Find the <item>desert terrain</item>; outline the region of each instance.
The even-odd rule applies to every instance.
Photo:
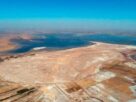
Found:
[[[8,37],[9,38],[5,37],[2,37],[0,40],[0,51],[5,51],[10,50],[15,48],[17,46],[13,45],[10,41],[10,38]]]
[[[0,36],[0,52],[2,52],[12,50],[18,47],[18,45],[14,43],[13,44],[11,40],[14,39],[24,39],[28,40],[31,39],[31,35],[25,34],[15,35],[17,34],[8,34],[8,36]]]
[[[83,47],[57,51],[48,51],[30,52],[22,54],[14,55],[9,55],[1,56],[0,69],[0,101],[5,102],[136,102],[136,60],[134,56],[136,56],[136,47],[134,46],[122,45],[102,43],[94,42],[96,44],[89,46]]]

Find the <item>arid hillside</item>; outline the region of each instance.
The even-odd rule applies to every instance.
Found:
[[[117,45],[102,43],[97,43],[90,46],[65,50],[55,51],[47,52],[49,51],[33,52],[23,54],[4,56],[1,57],[0,68],[1,83],[11,83],[8,85],[9,91],[5,88],[5,89],[0,88],[0,99],[4,102],[47,102],[99,102],[135,102],[136,96],[135,98],[136,92],[135,93],[136,85],[136,62],[135,57],[136,51],[136,47],[132,46],[122,45]],[[16,83],[19,88],[14,89],[14,83],[16,88]],[[10,90],[15,90],[11,92]],[[11,94],[15,93],[15,95]]]
[[[18,82],[39,83],[44,83],[45,81],[52,82],[60,82],[71,81],[83,78],[96,73],[106,65],[109,64],[115,64],[113,63],[124,61],[124,57],[120,52],[123,48],[123,47],[115,45],[114,46],[114,47],[109,44],[99,44],[100,43],[87,47],[77,48],[68,50],[56,51],[50,52],[46,52],[36,53],[35,55],[31,56],[25,56],[16,58],[12,58],[1,63],[0,66],[0,73],[2,77],[4,77],[9,80]]]
[[[19,38],[23,39],[27,39],[27,40],[31,39],[31,36],[27,34],[22,34],[18,35],[14,34],[8,34],[8,35],[0,37],[0,52],[2,52],[12,50],[18,47],[17,44],[14,44],[10,41],[13,39],[19,39]]]

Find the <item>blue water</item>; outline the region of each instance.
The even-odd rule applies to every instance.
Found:
[[[121,44],[132,45],[136,45],[136,36],[128,36],[108,34],[36,34],[38,35],[34,35],[33,39],[29,40],[19,39],[13,39],[12,42],[19,45],[20,47],[14,50],[8,52],[11,53],[24,53],[29,51],[36,47],[45,47],[49,50],[56,50],[73,48],[77,47],[86,46],[93,44],[91,41],[103,42],[115,44]]]

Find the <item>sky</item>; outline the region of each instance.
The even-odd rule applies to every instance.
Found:
[[[79,30],[90,31],[94,29],[99,30],[106,30],[104,29],[111,30],[135,30],[136,24],[136,0],[0,0],[0,30],[5,29],[17,30],[18,29],[35,29],[56,30],[60,30],[62,29],[63,31],[68,30]]]

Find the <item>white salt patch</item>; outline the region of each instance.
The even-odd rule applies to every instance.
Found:
[[[134,96],[136,96],[136,85],[132,86],[129,87],[131,91],[132,91]]]
[[[116,74],[112,72],[107,71],[105,72],[100,72],[95,75],[94,78],[97,82],[101,82],[101,81],[109,79],[116,76]]]
[[[33,50],[41,50],[47,48],[45,47],[35,47],[37,48],[33,48]]]
[[[136,63],[131,62],[128,62],[124,64],[131,68],[136,69]]]
[[[119,102],[117,99],[112,96],[108,96],[108,98],[110,101],[111,102]]]

